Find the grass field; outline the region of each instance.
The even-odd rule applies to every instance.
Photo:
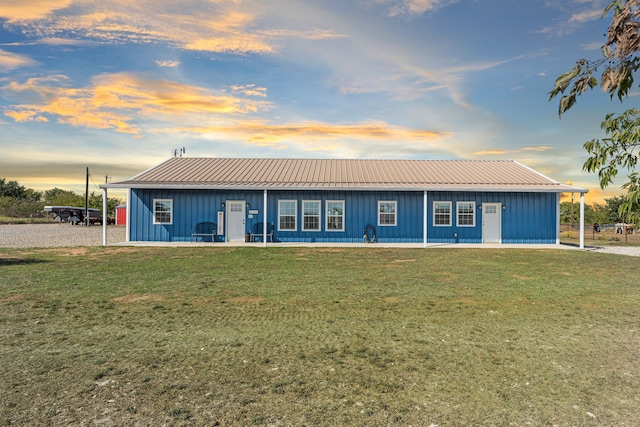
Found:
[[[119,425],[436,426],[566,426],[637,425],[640,419],[640,293],[637,258],[566,250],[314,248],[91,248],[0,250],[0,425]]]

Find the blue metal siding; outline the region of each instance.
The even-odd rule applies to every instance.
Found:
[[[275,241],[286,242],[362,242],[366,225],[375,226],[378,241],[393,243],[419,243],[423,241],[423,191],[396,192],[380,191],[268,191],[267,220],[275,225]],[[556,195],[552,193],[487,193],[465,192],[429,192],[427,207],[428,215],[427,240],[431,243],[482,243],[482,211],[478,207],[487,202],[502,203],[502,243],[556,243]],[[257,210],[258,214],[246,218],[246,233],[256,224],[264,221],[263,202],[263,191],[183,190],[158,190],[132,189],[130,204],[130,241],[189,241],[191,229],[199,222],[218,222],[218,212],[226,210],[220,205],[229,200],[245,200],[249,205],[246,210]],[[297,231],[278,231],[278,200],[297,200]],[[321,231],[302,231],[302,200],[321,200]],[[345,200],[344,231],[326,231],[326,204],[326,200]],[[153,225],[153,199],[173,199],[173,223],[169,225]],[[452,226],[434,227],[433,222],[433,201],[450,201],[452,206]],[[378,226],[378,204],[380,200],[397,201],[397,221],[395,226]],[[470,201],[475,203],[475,227],[461,227],[457,225],[456,206],[457,201]],[[223,240],[225,236],[218,236],[218,240]]]
[[[503,212],[503,230],[502,243],[556,243],[557,225],[556,209],[557,199],[555,193],[513,193],[505,203],[505,208]]]
[[[225,209],[220,205],[228,200],[246,200],[250,205],[252,210],[255,205],[261,212],[262,204],[262,192],[225,191],[209,190],[157,190],[131,189],[131,212],[130,241],[190,241],[190,232],[199,222],[210,222],[218,224],[218,212]],[[172,225],[153,224],[153,199],[173,199],[173,221]],[[219,235],[216,240],[223,240],[225,236]]]
[[[464,192],[436,192],[428,194],[428,210],[429,214],[428,231],[428,243],[482,243],[482,211],[479,207],[484,203],[499,203],[503,205],[502,216],[502,243],[556,243],[556,193],[486,193]],[[457,226],[456,209],[457,201],[474,201],[476,211],[476,222],[475,227],[461,227]],[[433,201],[452,201],[452,226],[437,226],[433,225]]]
[[[354,243],[363,242],[365,227],[370,224],[375,227],[378,242],[422,242],[422,192],[377,192],[343,191],[270,191],[268,195],[268,218],[275,226],[275,240],[283,242],[331,242]],[[278,230],[278,200],[298,200],[297,231],[284,231]],[[321,231],[302,231],[302,200],[321,200]],[[326,231],[326,204],[327,200],[344,200],[344,231]],[[378,226],[378,204],[379,200],[397,201],[397,226]]]

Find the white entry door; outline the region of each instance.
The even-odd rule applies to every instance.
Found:
[[[236,241],[240,240],[244,242],[246,230],[245,228],[246,218],[245,211],[246,201],[226,201],[227,213],[227,241]]]
[[[482,227],[483,243],[501,243],[501,236],[502,222],[501,220],[502,208],[500,203],[482,203]]]

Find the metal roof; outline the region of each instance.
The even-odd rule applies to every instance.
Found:
[[[174,157],[125,181],[99,185],[103,188],[161,188],[206,189],[240,188],[245,189],[307,189],[399,190],[464,191],[588,192],[588,189],[559,183],[516,161],[508,160],[483,161],[471,160],[379,160],[323,159],[201,158]]]

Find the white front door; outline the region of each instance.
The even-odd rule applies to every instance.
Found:
[[[240,240],[244,242],[246,230],[245,228],[246,218],[245,211],[246,201],[226,201],[227,213],[227,241],[236,241]]]
[[[502,208],[500,203],[482,203],[482,229],[483,243],[501,243],[501,230],[502,226],[501,221]]]

